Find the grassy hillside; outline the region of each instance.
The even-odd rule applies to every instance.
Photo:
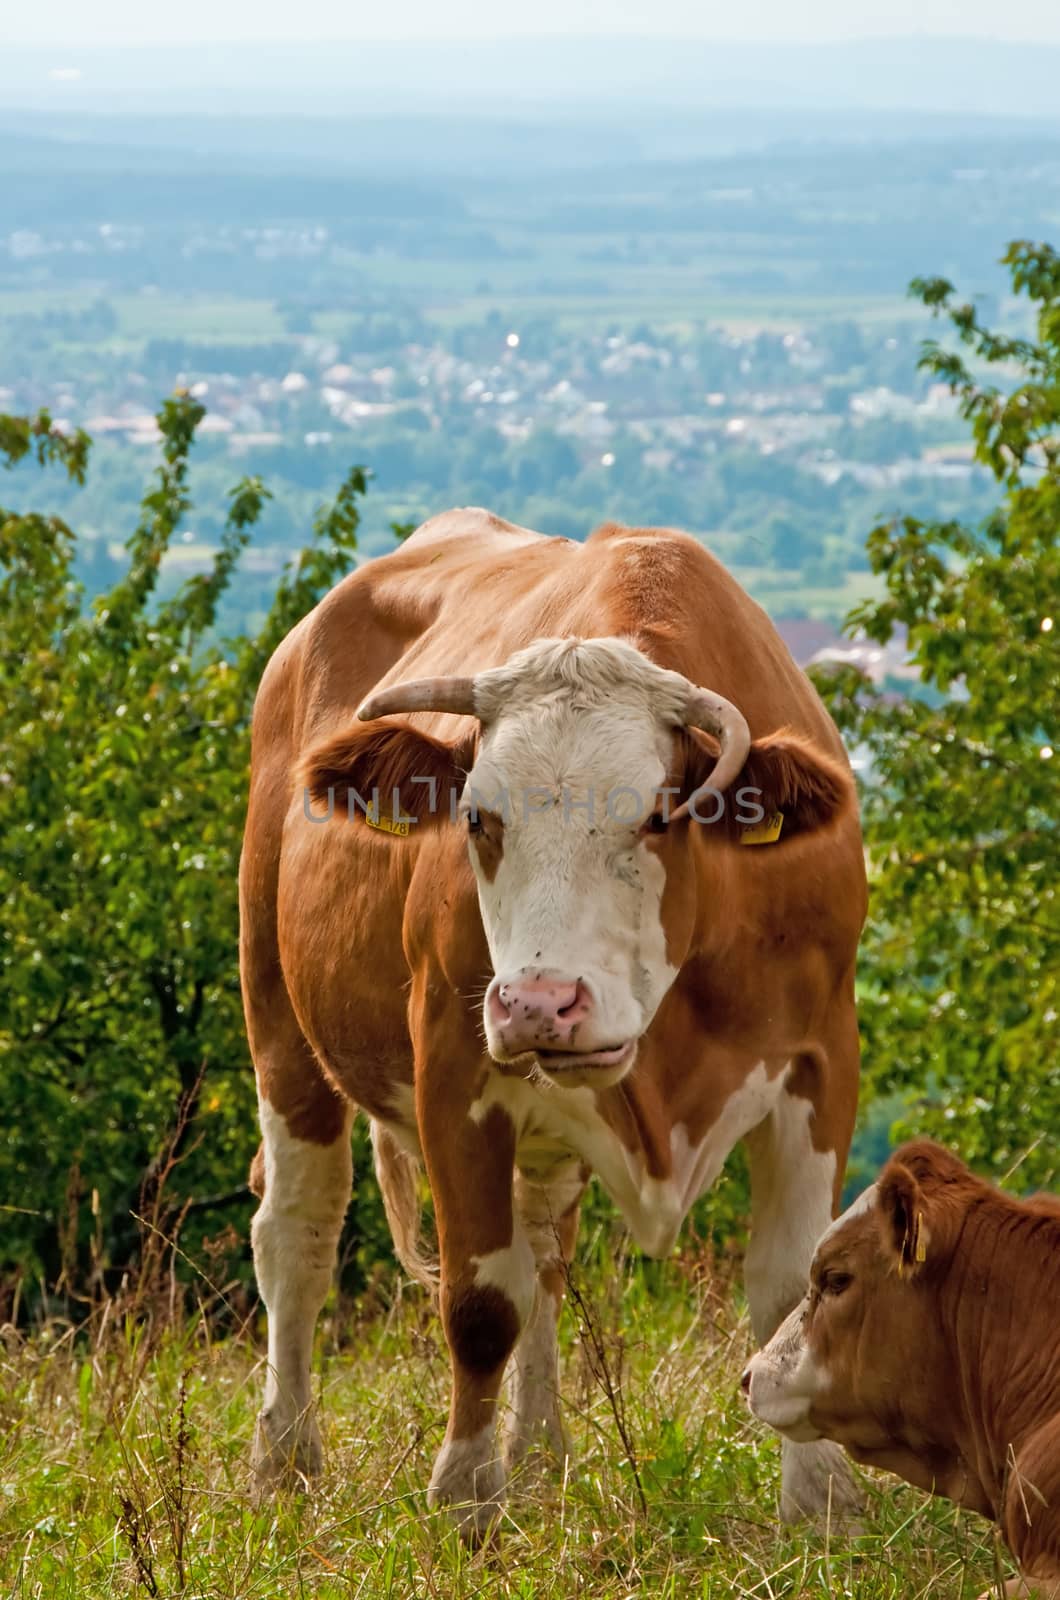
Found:
[[[605,1336],[609,1370],[619,1380],[647,1507],[645,1512],[607,1400],[594,1376],[570,1308],[563,1317],[562,1393],[573,1458],[567,1467],[523,1477],[492,1549],[468,1553],[426,1505],[424,1490],[445,1423],[448,1366],[439,1325],[421,1302],[386,1282],[356,1307],[333,1308],[323,1325],[318,1363],[326,1426],[327,1469],[318,1491],[254,1509],[248,1494],[245,1461],[263,1377],[264,1346],[255,1320],[219,1340],[203,1320],[179,1325],[151,1339],[110,1306],[79,1331],[56,1326],[23,1342],[10,1332],[0,1371],[0,1568],[5,1594],[66,1600],[146,1594],[256,1600],[274,1596],[491,1597],[744,1600],[841,1594],[855,1600],[957,1600],[978,1595],[995,1579],[995,1552],[987,1523],[884,1478],[866,1480],[869,1508],[859,1536],[833,1528],[780,1530],[774,1516],[779,1474],[778,1443],[747,1416],[736,1383],[751,1340],[738,1295],[710,1263],[690,1251],[661,1267],[625,1261],[581,1272],[578,1284]]]

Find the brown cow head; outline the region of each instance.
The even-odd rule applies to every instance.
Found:
[[[928,1141],[919,1141],[898,1152],[875,1183],[822,1235],[812,1262],[808,1294],[746,1368],[742,1382],[753,1414],[798,1443],[827,1437],[845,1446],[858,1460],[881,1464],[924,1486],[945,1484],[951,1459],[945,1434],[959,1408],[949,1395],[954,1378],[953,1353],[940,1322],[939,1287],[951,1265],[969,1196],[979,1185],[960,1161]]]
[[[304,779],[315,798],[353,786],[362,798],[378,787],[388,811],[395,801],[420,837],[439,824],[465,832],[494,973],[484,999],[484,1024],[490,1054],[501,1063],[531,1056],[558,1083],[616,1083],[632,1066],[637,1044],[686,957],[697,914],[697,871],[690,852],[694,829],[720,850],[732,849],[742,826],[783,811],[781,849],[854,803],[850,773],[800,739],[778,735],[752,743],[743,717],[733,704],[650,660],[625,639],[542,640],[473,679],[424,680],[391,686],[370,697],[358,714],[371,725],[310,753]],[[451,711],[478,719],[478,734],[449,746],[405,723],[375,721],[396,711]]]

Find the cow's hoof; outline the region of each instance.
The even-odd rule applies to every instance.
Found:
[[[489,1435],[485,1440],[481,1434],[468,1440],[446,1441],[436,1460],[428,1492],[428,1503],[432,1508],[445,1510],[464,1541],[475,1546],[485,1542],[495,1525],[504,1503],[506,1480],[503,1464],[493,1453],[493,1430],[483,1430]]]
[[[428,1502],[432,1509],[442,1512],[450,1525],[456,1529],[463,1543],[474,1550],[491,1543],[496,1536],[497,1528],[504,1501],[503,1492],[495,1500],[486,1502],[466,1502],[444,1501],[432,1492],[428,1493]]]
[[[531,1499],[554,1488],[572,1469],[572,1458],[570,1454],[564,1455],[542,1440],[524,1453],[518,1462],[509,1461],[509,1498],[515,1502]]]
[[[504,1438],[504,1457],[509,1473],[518,1472],[521,1478],[536,1478],[549,1472],[562,1471],[573,1454],[571,1447],[557,1413],[528,1428],[509,1424]]]
[[[851,1534],[859,1531],[858,1519],[864,1510],[864,1497],[855,1479],[848,1459],[840,1446],[830,1441],[796,1444],[784,1440],[782,1456],[782,1483],[780,1501],[781,1521],[790,1524],[809,1518]]]
[[[258,1498],[266,1498],[275,1491],[286,1488],[308,1488],[311,1480],[319,1476],[323,1466],[323,1448],[318,1425],[311,1411],[285,1423],[268,1410],[259,1413],[251,1456],[251,1469]]]

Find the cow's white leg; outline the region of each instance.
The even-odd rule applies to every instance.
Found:
[[[264,1195],[251,1227],[257,1282],[268,1313],[268,1359],[264,1401],[256,1433],[252,1463],[261,1487],[288,1476],[306,1477],[321,1470],[322,1448],[311,1396],[311,1357],[316,1320],[330,1287],[339,1237],[352,1186],[351,1107],[340,1117],[341,1135],[327,1144],[293,1136],[284,1117],[264,1098],[258,1100],[263,1139]]]
[[[769,1115],[747,1138],[751,1172],[752,1202],[751,1236],[745,1263],[745,1285],[754,1336],[760,1347],[766,1343],[784,1318],[803,1297],[817,1240],[832,1220],[837,1160],[835,1150],[816,1147],[812,1133],[815,1113],[812,1099],[785,1092]],[[787,1440],[782,1441],[781,1517],[790,1522],[805,1516],[848,1516],[861,1504],[849,1463],[839,1445],[826,1441],[798,1445]]]
[[[578,1160],[563,1163],[540,1182],[532,1181],[517,1171],[515,1182],[515,1207],[533,1252],[537,1271],[537,1293],[533,1312],[520,1337],[513,1355],[509,1377],[509,1404],[504,1426],[505,1452],[509,1466],[515,1467],[535,1444],[542,1443],[561,1461],[567,1452],[559,1409],[557,1324],[566,1287],[566,1267],[574,1251],[581,1201],[588,1175]]]

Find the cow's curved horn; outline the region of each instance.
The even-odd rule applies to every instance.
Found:
[[[720,747],[719,757],[707,783],[698,787],[675,815],[680,816],[693,809],[698,797],[710,791],[723,793],[737,776],[745,763],[750,747],[750,732],[745,718],[735,705],[721,696],[697,686],[692,689],[686,707],[684,724],[708,732],[718,739]]]
[[[396,712],[441,711],[464,715],[475,715],[474,695],[475,679],[471,677],[453,677],[425,678],[391,685],[369,696],[357,710],[359,720],[372,720]]]

